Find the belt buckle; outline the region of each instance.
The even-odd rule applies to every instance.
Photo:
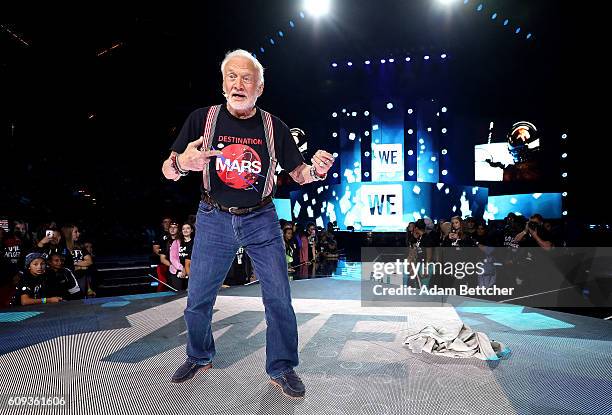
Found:
[[[230,207],[229,206],[228,211],[230,214],[234,214],[234,215],[236,214],[232,211],[240,208],[236,207]]]

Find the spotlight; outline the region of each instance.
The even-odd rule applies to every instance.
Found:
[[[563,192],[562,195],[563,197],[567,197],[568,192],[567,194],[567,192]]]
[[[441,112],[446,113],[447,111],[447,107],[442,107],[441,110]]]
[[[330,0],[305,0],[303,4],[304,9],[310,14],[316,17],[320,17],[328,13],[330,9]]]
[[[350,60],[347,64],[349,67],[353,65],[351,61]]]
[[[333,132],[332,135],[332,137],[336,138],[338,136],[337,132]]]
[[[279,37],[284,37],[284,33],[281,31],[278,32]]]
[[[364,134],[364,136],[368,137],[370,134],[370,132],[369,131],[365,131]]]
[[[388,60],[390,63],[394,63],[394,58],[392,58]]]
[[[271,45],[274,45],[275,43],[274,39],[271,38],[270,41]]]
[[[441,57],[443,59],[444,59],[448,56],[446,54],[442,54]]]
[[[441,132],[444,134],[446,134],[447,130],[446,128],[442,128]]]
[[[478,11],[482,11],[484,6],[483,5],[482,3],[478,5],[476,9]]]
[[[378,124],[374,124],[372,127],[372,130],[375,131],[379,129],[379,125]]]
[[[410,156],[412,156],[414,153],[412,149],[411,149],[409,150],[408,150],[407,154]]]
[[[384,59],[382,59],[380,60],[381,64],[385,64],[386,62],[386,60]]]
[[[392,109],[393,107],[393,105],[390,101],[389,104],[388,102],[386,106],[387,108],[388,109]]]
[[[431,167],[429,170],[428,168],[428,173],[431,174],[433,174],[434,171]]]
[[[365,110],[367,111],[364,111],[364,116],[367,116],[365,117],[369,116],[369,111]]]
[[[344,107],[341,111],[342,113],[346,113],[346,109]]]
[[[421,147],[421,150],[425,150],[426,146],[425,145],[421,145],[420,149]]]
[[[289,24],[292,29],[293,27],[294,29],[295,25],[293,21],[289,21]]]
[[[336,118],[338,114],[336,113],[338,112],[333,112],[332,115],[333,118]]]
[[[408,62],[412,59],[410,57],[406,57],[405,60],[407,62]]]
[[[442,149],[441,152],[442,155],[446,155],[447,153],[447,149]]]
[[[262,47],[260,47],[260,52],[263,53],[264,53],[265,49]]]
[[[371,61],[370,63],[370,60],[366,60],[364,63],[367,65],[370,65]]]
[[[422,138],[420,139],[419,140],[419,144],[424,144],[424,140]]]
[[[335,68],[336,67],[338,66],[336,62],[333,62],[331,66]]]
[[[413,176],[414,175],[414,171],[410,170],[408,173],[409,176]]]
[[[336,152],[335,152],[331,155],[335,158],[339,157],[338,156],[338,153]]]
[[[567,211],[563,211],[562,214],[563,216],[567,216],[568,212]]]
[[[561,156],[561,158],[565,159],[566,157],[567,159],[567,153],[563,153]]]
[[[429,55],[425,55],[424,58],[424,60],[429,60],[430,56],[429,58]]]
[[[568,172],[563,172],[562,175],[563,178],[566,178],[568,174],[566,173]]]
[[[520,27],[517,27],[516,31],[515,29],[515,34],[516,34],[520,33],[521,29]]]
[[[369,177],[369,172],[364,172],[364,177]]]
[[[494,20],[497,18],[497,13],[493,13],[491,16],[491,19]]]
[[[333,178],[337,178],[338,177],[338,173],[333,173],[333,176],[332,174]]]
[[[431,159],[432,162],[435,162],[437,160],[435,156],[432,156]]]
[[[409,135],[412,135],[413,134],[413,130],[411,129],[409,129],[408,132]]]
[[[527,40],[529,40],[532,36],[531,32],[530,34],[529,32],[526,37]]]
[[[503,23],[503,26],[507,26],[509,23],[509,19],[505,19]]]
[[[300,18],[304,19],[305,17],[305,15],[301,10],[299,14]]]
[[[350,114],[354,117],[356,117],[357,116],[357,112],[353,112]]]
[[[429,132],[433,131],[432,130],[431,127],[428,127],[427,130]]]
[[[563,139],[567,139],[567,134],[562,134],[561,138]]]
[[[371,156],[370,155],[370,152],[366,151],[365,153],[364,151],[364,156],[367,157]]]
[[[351,133],[353,132],[349,133],[349,140],[354,140],[356,137],[355,133]]]
[[[411,108],[407,110],[408,114],[412,114],[413,112],[413,108],[412,110]]]
[[[441,172],[443,176],[445,176],[449,173],[448,172],[447,170],[442,170],[442,172]]]

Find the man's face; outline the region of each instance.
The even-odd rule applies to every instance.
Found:
[[[26,228],[25,224],[22,224],[20,223],[15,225],[14,230],[16,234],[23,236],[26,234]]]
[[[72,237],[73,241],[78,241],[80,237],[80,233],[78,228],[75,226],[72,231]]]
[[[168,232],[171,220],[170,218],[164,218],[162,221],[162,227],[165,232]]]
[[[257,99],[263,93],[263,85],[260,81],[258,72],[254,64],[250,59],[242,57],[232,57],[225,65],[223,77],[223,90],[226,94],[227,104],[235,110],[242,111],[249,110],[254,107]]]
[[[49,261],[50,266],[53,270],[57,271],[63,268],[64,266],[64,258],[60,256],[56,255],[52,255]]]
[[[39,276],[43,274],[44,274],[46,265],[44,259],[42,258],[37,258],[32,261],[31,262],[29,266],[29,270],[32,275]]]

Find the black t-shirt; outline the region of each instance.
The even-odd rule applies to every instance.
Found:
[[[186,242],[182,241],[180,242],[178,255],[181,263],[184,267],[187,259],[191,260],[191,256],[193,247],[193,239],[189,240],[191,241]]]
[[[27,294],[31,299],[38,299],[58,296],[67,299],[74,295],[76,296],[80,290],[77,282],[74,276],[68,269],[60,273],[56,273],[48,270],[42,276],[34,276],[29,272],[25,272],[20,280],[17,292],[19,299],[23,294]]]
[[[256,205],[262,198],[269,167],[275,169],[277,163],[284,169],[290,172],[301,164],[304,160],[287,126],[277,117],[273,116],[274,144],[276,159],[273,164],[267,148],[261,111],[257,109],[256,114],[248,119],[239,119],[230,114],[225,105],[221,105],[210,148],[222,151],[224,155],[211,158],[209,166],[210,176],[210,195],[221,204],[227,206],[246,207]],[[184,152],[188,144],[202,136],[209,106],[192,111],[171,148],[171,150],[179,153]]]
[[[15,265],[17,265],[22,254],[23,250],[23,244],[21,240],[17,237],[12,235],[7,236],[2,242],[4,250],[4,256],[6,260]]]

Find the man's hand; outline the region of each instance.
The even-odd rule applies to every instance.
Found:
[[[47,303],[58,303],[64,300],[63,299],[62,297],[50,297],[48,298],[47,299]]]
[[[181,168],[185,170],[198,171],[202,171],[205,164],[210,162],[211,157],[220,155],[223,153],[218,150],[206,150],[200,151],[200,148],[204,140],[202,136],[200,138],[189,143],[186,149],[182,154],[178,155],[178,161]]]
[[[315,168],[316,171],[319,176],[325,176],[329,170],[332,166],[334,161],[334,157],[329,153],[323,150],[317,150],[311,160],[312,164]]]

